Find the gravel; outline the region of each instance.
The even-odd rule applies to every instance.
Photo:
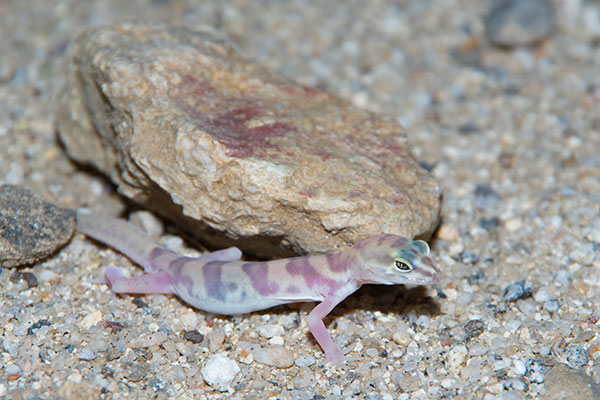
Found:
[[[114,216],[127,214],[130,206],[103,177],[68,160],[54,132],[54,103],[66,76],[64,68],[74,38],[84,27],[135,18],[151,23],[160,20],[190,26],[209,24],[229,35],[243,53],[285,75],[350,100],[356,105],[392,115],[408,129],[409,139],[421,164],[429,166],[444,188],[441,226],[431,240],[431,253],[445,276],[434,288],[364,287],[337,307],[325,321],[329,332],[349,350],[347,370],[323,362],[323,355],[306,328],[306,316],[313,304],[287,306],[228,318],[195,311],[169,295],[118,296],[97,282],[111,263],[134,275],[140,272],[128,259],[77,234],[60,253],[17,271],[34,275],[36,280],[1,269],[0,398],[224,398],[360,398],[379,399],[504,398],[595,398],[600,380],[600,233],[600,52],[600,5],[584,1],[552,2],[557,28],[536,45],[499,48],[489,43],[485,33],[485,19],[491,11],[491,1],[461,0],[419,2],[359,1],[284,2],[107,0],[102,2],[15,0],[0,3],[0,105],[0,183],[20,184],[40,194],[42,198],[66,208],[85,207]],[[285,327],[275,344],[258,332],[259,328],[269,324]],[[255,360],[251,348],[259,349],[269,365]],[[503,291],[517,282],[520,290]]]

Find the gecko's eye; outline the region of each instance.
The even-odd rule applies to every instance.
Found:
[[[395,266],[399,271],[404,272],[408,272],[412,270],[413,268],[408,264],[404,262],[399,260],[395,260]]]

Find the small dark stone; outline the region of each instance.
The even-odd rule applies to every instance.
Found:
[[[486,35],[489,41],[499,46],[507,47],[520,46],[529,46],[537,43],[554,33],[555,27],[554,11],[551,4],[548,0],[502,0],[497,2],[484,22]]]
[[[459,127],[458,131],[460,134],[467,135],[475,134],[480,132],[480,129],[475,124],[471,123],[467,123]]]
[[[126,327],[119,322],[113,321],[104,320],[103,322],[102,320],[102,326],[106,328],[110,329],[113,334],[117,333]]]
[[[146,302],[139,298],[135,298],[131,301],[139,308],[146,308],[149,306]]]
[[[23,272],[22,275],[23,278],[26,282],[29,288],[38,286],[38,282],[36,277],[33,273],[29,272]]]
[[[21,281],[22,277],[22,273],[18,271],[14,271],[14,273],[9,277],[9,281],[12,283],[17,283]]]
[[[515,84],[512,84],[507,86],[503,89],[503,93],[506,95],[515,95],[519,94],[520,90],[519,86]]]
[[[105,378],[113,378],[114,376],[114,371],[110,366],[104,365],[101,369],[100,374]]]
[[[478,262],[478,258],[476,254],[472,251],[468,250],[465,250],[459,254],[459,256],[462,262],[466,264],[474,264]]]
[[[485,209],[494,207],[498,203],[500,199],[496,192],[487,184],[478,184],[475,189],[475,203],[477,207],[481,209]]]
[[[503,296],[506,301],[514,301],[531,296],[532,292],[530,284],[524,280],[511,284],[506,287],[503,292]]]
[[[187,340],[192,342],[193,343],[201,343],[204,339],[204,335],[200,333],[196,330],[192,330],[188,331],[185,331],[183,338]]]
[[[434,168],[436,165],[436,163],[430,163],[423,161],[419,161],[420,166],[424,168],[426,171],[431,172]]]
[[[474,319],[467,322],[464,327],[465,333],[466,331],[467,340],[471,340],[469,339],[479,336],[483,332],[485,328],[484,324],[481,320],[477,319]]]
[[[481,271],[477,271],[476,273],[468,277],[467,276],[467,281],[471,286],[480,284],[486,280],[485,274]]]
[[[499,226],[500,224],[501,219],[497,217],[487,218],[483,217],[479,219],[479,226],[488,231],[492,230]]]

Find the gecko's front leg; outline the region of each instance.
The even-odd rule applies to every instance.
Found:
[[[326,359],[335,363],[336,365],[341,366],[345,358],[343,353],[334,343],[330,335],[326,329],[323,320],[336,306],[348,296],[358,289],[357,285],[352,282],[341,288],[332,295],[326,298],[311,311],[307,317],[307,324],[310,331],[325,353]]]

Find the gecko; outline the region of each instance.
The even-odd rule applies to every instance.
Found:
[[[139,228],[123,220],[80,211],[76,215],[76,228],[80,232],[121,252],[144,269],[144,275],[126,277],[120,269],[111,265],[105,271],[105,281],[114,292],[134,294],[174,294],[186,303],[198,309],[215,314],[228,315],[248,313],[287,303],[300,302],[320,302],[305,318],[308,328],[324,352],[327,360],[341,366],[346,357],[335,344],[326,329],[323,320],[338,304],[364,284],[410,284],[421,285],[437,283],[442,276],[429,255],[430,249],[426,241],[409,239],[393,234],[382,234],[368,237],[359,241],[348,249],[335,253],[295,257],[270,261],[241,261],[242,253],[236,246],[195,257],[187,257],[161,246]]]

